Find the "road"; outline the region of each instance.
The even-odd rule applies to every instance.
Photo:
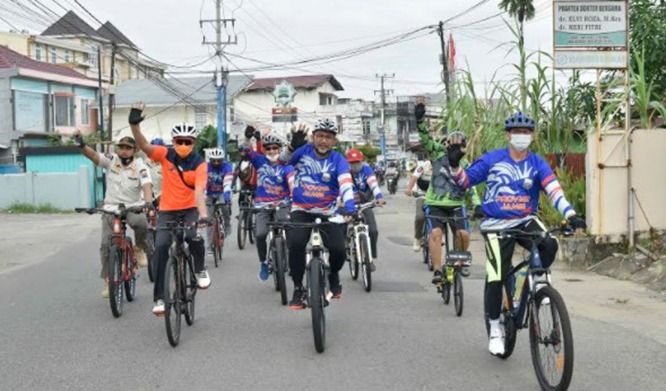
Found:
[[[211,270],[212,287],[197,295],[197,319],[193,327],[183,326],[180,346],[174,349],[167,342],[163,320],[151,315],[152,288],[144,272],[140,280],[136,302],[126,303],[124,316],[115,320],[100,293],[97,258],[99,242],[98,217],[77,216],[81,226],[92,226],[70,243],[55,246],[39,261],[0,273],[0,390],[246,390],[251,389],[298,390],[538,390],[530,358],[527,332],[519,333],[516,351],[506,362],[489,356],[482,318],[482,293],[483,265],[478,238],[473,242],[476,260],[470,278],[465,280],[465,311],[458,319],[450,306],[444,306],[429,283],[430,275],[410,247],[413,202],[400,194],[389,198],[389,207],[378,211],[380,234],[380,258],[373,291],[365,294],[359,281],[351,281],[346,266],[343,270],[343,298],[328,307],[327,348],[323,354],[315,353],[308,311],[293,312],[280,305],[271,283],[261,284],[256,277],[258,267],[254,245],[239,252],[234,239],[228,241],[222,267]],[[664,322],[665,304],[634,287],[637,296],[628,302],[597,303],[593,300],[596,284],[611,292],[618,282],[569,273],[567,281],[559,285],[571,309],[576,353],[572,390],[664,390],[666,359]],[[0,215],[0,223],[6,228],[7,221]]]

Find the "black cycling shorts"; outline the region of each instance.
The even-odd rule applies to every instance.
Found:
[[[439,228],[444,232],[445,221],[438,218],[456,217],[459,219],[453,220],[448,220],[448,223],[454,232],[458,230],[466,230],[466,219],[467,217],[465,208],[460,206],[452,207],[435,206],[429,205],[427,208],[427,215],[431,229]]]

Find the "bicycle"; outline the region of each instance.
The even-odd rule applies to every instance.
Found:
[[[427,267],[429,271],[433,271],[432,261],[430,257],[429,240],[429,235],[432,228],[428,219],[429,210],[427,205],[424,205],[423,207],[425,214],[425,222],[423,226],[421,241],[422,261]],[[421,195],[415,192],[414,191],[414,196],[418,198],[421,197],[425,198],[425,195]]]
[[[179,343],[181,327],[181,318],[184,314],[187,325],[191,326],[195,319],[195,300],[198,287],[194,269],[193,258],[185,238],[187,229],[198,226],[196,223],[187,225],[180,220],[175,222],[168,222],[165,227],[157,227],[161,230],[169,230],[171,237],[171,244],[169,250],[169,256],[164,273],[165,303],[165,323],[168,340],[172,347],[176,347]]]
[[[149,281],[154,283],[154,272],[155,262],[153,258],[156,253],[155,248],[156,244],[157,220],[157,213],[156,209],[152,208],[148,210],[148,240],[149,252],[147,248],[148,258],[148,267],[147,265]]]
[[[286,228],[311,228],[311,232],[306,249],[306,288],[308,292],[307,304],[311,309],[312,324],[315,348],[318,353],[322,353],[325,349],[325,340],[326,332],[325,313],[324,309],[328,304],[329,296],[328,281],[328,277],[330,269],[329,257],[329,253],[324,245],[322,234],[320,228],[324,225],[342,223],[329,217],[328,221],[324,221],[320,218],[316,218],[313,223],[301,223],[287,222],[283,223]]]
[[[349,263],[350,273],[353,280],[357,280],[359,275],[359,267],[363,277],[363,284],[366,292],[370,292],[372,288],[372,273],[370,268],[371,258],[371,245],[368,226],[365,222],[363,211],[376,207],[376,203],[373,201],[359,205],[351,223],[347,226],[347,243],[346,247],[347,253],[347,259]]]
[[[471,265],[472,256],[471,252],[452,249],[449,231],[453,237],[454,232],[451,228],[452,224],[457,221],[465,221],[467,217],[439,217],[430,215],[428,218],[438,220],[444,222],[443,239],[444,261],[441,270],[443,280],[440,291],[444,304],[449,305],[451,296],[451,290],[453,290],[455,312],[457,316],[461,316],[463,311],[464,299],[464,294],[462,276],[462,269]],[[454,211],[460,209],[456,208]]]
[[[213,201],[212,231],[212,239],[211,244],[215,267],[217,268],[222,259],[225,238],[226,236],[226,227],[224,217],[224,209],[229,207],[229,203],[221,202],[218,197],[215,197]]]
[[[108,267],[108,275],[109,301],[112,314],[117,318],[121,316],[123,312],[124,295],[128,302],[132,302],[136,295],[136,282],[138,275],[136,272],[138,268],[133,246],[132,239],[127,236],[127,215],[130,213],[144,213],[144,206],[127,208],[124,204],[119,204],[116,210],[111,211],[101,208],[75,208],[76,212],[80,213],[84,212],[91,215],[97,213],[113,216],[112,225],[112,240],[109,248]]]
[[[503,289],[502,309],[500,315],[500,323],[504,329],[505,341],[505,352],[499,358],[506,359],[512,355],[515,346],[517,330],[529,327],[529,337],[532,362],[541,388],[545,390],[567,390],[573,374],[574,353],[573,338],[570,321],[564,300],[556,289],[552,286],[550,269],[543,267],[538,249],[539,243],[557,233],[569,236],[574,233],[569,229],[556,228],[548,231],[528,232],[516,229],[510,229],[498,231],[484,231],[484,233],[496,233],[500,239],[511,238],[519,238],[528,240],[532,243],[529,253],[525,259],[509,271]],[[544,365],[549,365],[551,370],[561,373],[557,382],[553,384],[549,381],[556,378],[552,373],[548,374]],[[488,310],[484,307],[486,328],[489,335],[490,332]],[[555,356],[542,357],[550,347]],[[552,325],[551,330],[543,330],[543,324]],[[543,351],[539,348],[543,344]],[[545,314],[540,313],[545,309]]]
[[[270,271],[273,275],[275,290],[280,292],[281,305],[287,305],[288,301],[288,295],[286,283],[286,276],[288,273],[288,255],[287,242],[285,228],[285,222],[276,221],[277,211],[281,208],[289,208],[288,204],[282,204],[262,209],[271,211],[271,221],[267,224],[270,228],[266,238],[267,248],[267,260]]]
[[[239,212],[237,218],[238,219],[237,236],[238,246],[240,250],[244,249],[247,240],[249,236],[250,243],[254,244],[254,215],[250,213],[253,208],[254,200],[254,190],[240,190],[239,195]]]

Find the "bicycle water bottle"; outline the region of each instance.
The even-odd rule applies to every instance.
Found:
[[[526,265],[515,273],[515,287],[513,301],[514,299],[514,308],[517,308],[520,304],[521,297],[525,281],[527,277],[527,273],[528,269],[527,265]]]

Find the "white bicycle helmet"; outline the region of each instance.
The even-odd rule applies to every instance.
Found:
[[[262,143],[265,145],[276,144],[281,147],[284,145],[282,138],[272,132],[269,132],[269,133],[263,136],[262,139]]]
[[[317,121],[314,126],[314,131],[319,131],[317,130],[325,131],[333,133],[337,135],[338,131],[337,125],[334,122],[327,118],[325,118]]]
[[[208,157],[211,159],[224,159],[225,154],[223,149],[219,148],[213,148],[209,150],[208,151]]]
[[[189,124],[185,122],[181,122],[183,123],[178,123],[173,126],[171,133],[172,138],[179,137],[185,137],[196,138],[198,132],[195,126]]]

